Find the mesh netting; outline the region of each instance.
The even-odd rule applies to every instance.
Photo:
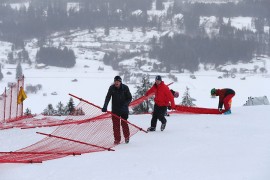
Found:
[[[171,112],[174,113],[181,113],[196,114],[221,114],[225,111],[224,110],[221,112],[218,111],[218,109],[206,108],[194,107],[190,107],[186,106],[176,105],[175,109],[176,110]]]
[[[63,124],[50,134],[37,133],[46,136],[45,138],[32,145],[14,152],[0,152],[0,163],[36,163],[52,159],[60,158],[71,155],[79,155],[84,153],[97,152],[106,150],[111,151],[111,148],[119,144],[124,142],[140,130],[146,132],[137,126],[110,113],[102,113],[99,107],[85,102],[82,100],[78,106],[83,109],[85,114],[80,116],[70,116],[61,123]],[[72,121],[68,121],[68,118],[73,118]],[[115,140],[120,140],[116,144]]]
[[[23,77],[20,79],[18,79],[17,83],[11,83],[9,84],[9,88],[4,91],[0,96],[0,123],[2,122],[6,122],[4,123],[15,121],[23,115],[23,104],[18,104],[17,101],[18,93],[20,89],[20,87],[24,87],[24,79]]]
[[[13,85],[13,88],[8,90],[8,92],[13,92],[8,94],[14,94],[11,96],[12,95],[4,96],[0,96],[0,129],[18,128],[27,129],[25,128],[45,127],[58,126],[67,124],[72,123],[77,120],[80,120],[81,116],[69,116],[63,121],[56,118],[43,116],[42,118],[38,117],[41,115],[35,116],[23,116],[23,104],[17,105],[17,102],[18,90],[20,86],[23,86],[23,79],[19,79],[17,85]],[[129,108],[133,108],[154,95],[154,93],[151,94],[147,96],[143,96],[135,100],[130,103]],[[83,109],[83,113],[85,110],[85,117],[89,116],[90,117],[92,112],[87,112],[87,109]],[[81,109],[79,105],[78,107],[74,109]],[[15,92],[14,87],[18,87]],[[173,83],[170,83],[166,86],[169,86]],[[74,97],[80,99],[82,98]],[[12,98],[12,97],[16,97],[17,98]],[[2,93],[5,94],[7,93]],[[5,97],[7,98],[2,98]]]
[[[154,93],[151,94],[147,96],[143,96],[133,101],[129,104],[129,108],[133,108],[137,106],[146,100],[154,95]]]

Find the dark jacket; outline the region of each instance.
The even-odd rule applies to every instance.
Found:
[[[224,99],[227,95],[231,94],[235,94],[235,91],[231,89],[227,88],[223,89],[217,89],[215,94],[217,95],[215,96],[219,96],[219,103],[218,108],[222,108],[222,107],[224,103]]]
[[[109,88],[108,92],[105,99],[104,105],[103,107],[107,108],[108,105],[111,98],[112,96],[112,112],[116,114],[130,113],[128,107],[132,99],[132,97],[129,89],[127,85],[121,83],[120,88],[116,88],[115,85],[111,85]]]

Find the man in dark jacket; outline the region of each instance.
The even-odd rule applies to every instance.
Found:
[[[211,95],[214,96],[219,96],[219,100],[218,109],[221,113],[222,111],[223,103],[224,105],[225,110],[224,114],[226,115],[227,114],[231,114],[231,105],[232,99],[235,95],[235,91],[231,89],[227,88],[223,89],[217,89],[213,88],[212,90],[211,88]]]
[[[146,92],[146,96],[154,92],[155,93],[155,97],[154,99],[155,103],[151,121],[151,127],[148,128],[147,131],[154,131],[156,130],[157,120],[158,118],[160,120],[162,124],[161,127],[161,131],[163,131],[165,129],[167,121],[165,117],[165,115],[167,111],[167,107],[170,103],[171,108],[174,109],[175,107],[174,97],[169,89],[167,85],[164,84],[160,75],[157,75],[155,79],[155,84]]]
[[[120,76],[115,76],[114,80],[114,84],[110,86],[107,94],[105,100],[104,105],[102,109],[102,113],[107,111],[107,107],[112,96],[112,113],[116,115],[125,120],[129,119],[128,118],[129,111],[128,107],[132,99],[132,97],[128,86],[124,84],[122,84],[122,80]],[[123,132],[125,139],[125,143],[129,143],[129,139],[130,133],[129,128],[127,122],[123,121],[120,119],[114,116],[112,116],[113,128],[114,134],[115,144],[119,144],[121,140],[120,125],[121,124],[123,131]]]

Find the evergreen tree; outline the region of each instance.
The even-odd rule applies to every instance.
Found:
[[[1,71],[1,63],[0,66],[0,82],[3,78],[4,77],[2,72]]]
[[[107,53],[106,52],[103,58],[103,61],[105,65],[110,65],[110,55]]]
[[[18,79],[23,76],[22,70],[21,63],[19,62],[16,68],[16,79]]]
[[[48,106],[45,110],[44,108],[43,114],[46,115],[50,115],[48,116],[52,115],[55,115],[55,109],[54,109],[52,104],[48,104]]]
[[[8,58],[8,63],[11,64],[15,64],[14,55],[13,57],[13,52],[9,52],[8,55],[7,60]]]
[[[58,115],[66,115],[66,109],[61,101],[57,104],[57,107],[56,105],[57,110],[56,110]]]
[[[27,115],[31,115],[31,111],[28,107],[25,111],[24,115],[29,116]]]
[[[137,90],[135,94],[134,99],[140,98],[141,97],[145,95],[146,91],[152,87],[152,85],[149,80],[149,75],[142,77],[142,84],[136,86]],[[150,109],[153,108],[153,97],[152,97],[138,105],[139,106],[134,107],[133,110],[135,114],[145,113],[149,112]]]
[[[24,48],[22,52],[21,51],[22,55],[22,58],[23,62],[28,62],[28,64],[30,60],[28,50],[27,52]]]
[[[164,8],[163,5],[163,0],[156,0],[156,10],[162,10]]]
[[[110,34],[110,28],[107,24],[104,28],[104,34],[107,36],[111,35]]]
[[[71,68],[72,66],[73,68],[76,63],[76,57],[73,50],[69,49],[66,46],[63,50],[58,48],[52,47],[41,47],[39,51],[37,51],[36,58],[36,62],[39,63],[43,63],[47,65],[53,66]]]
[[[183,95],[181,105],[190,107],[197,106],[194,104],[193,103],[192,101],[194,100],[190,97],[189,89],[190,88],[186,87],[186,90]]]
[[[74,103],[73,98],[70,98],[69,102],[68,103],[66,108],[67,112],[67,114],[72,114],[74,112],[75,108],[75,107]]]

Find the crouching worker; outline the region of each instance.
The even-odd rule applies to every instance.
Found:
[[[224,115],[231,114],[231,105],[232,99],[235,95],[235,91],[231,89],[227,88],[221,89],[217,89],[213,88],[211,91],[211,95],[214,96],[219,96],[219,100],[218,109],[221,113],[222,111],[223,103],[224,105],[225,110],[224,114],[226,114]]]
[[[155,101],[154,110],[152,116],[151,123],[151,127],[148,128],[147,131],[154,131],[156,130],[157,120],[158,118],[161,122],[161,131],[163,131],[165,129],[167,121],[165,117],[165,115],[167,111],[167,107],[170,103],[172,109],[176,108],[175,107],[174,97],[173,96],[167,85],[166,86],[162,80],[161,76],[157,75],[155,79],[155,84],[146,92],[146,96],[154,92],[155,94],[154,103]]]
[[[115,76],[114,80],[114,84],[110,86],[107,94],[105,100],[104,105],[102,109],[102,113],[107,111],[107,107],[112,96],[112,113],[115,114],[125,120],[129,119],[128,118],[129,111],[128,107],[132,99],[132,97],[128,86],[124,84],[122,84],[122,80],[120,76]],[[125,143],[129,143],[129,139],[130,133],[129,128],[127,122],[123,121],[117,117],[113,116],[112,116],[114,139],[115,139],[114,144],[119,144],[121,140],[120,124],[122,127],[125,140]]]

